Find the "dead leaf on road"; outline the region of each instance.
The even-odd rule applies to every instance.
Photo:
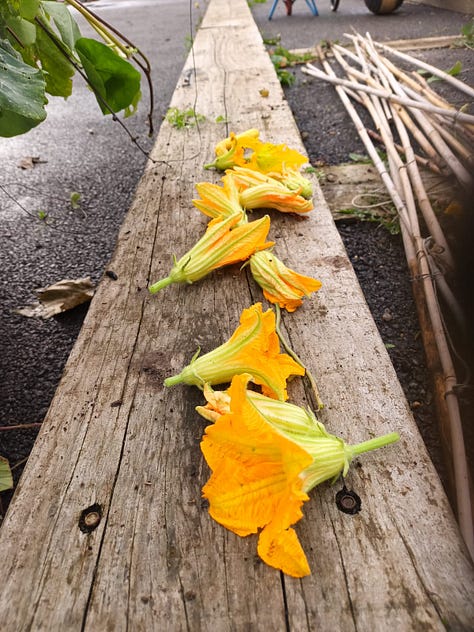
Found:
[[[48,161],[44,160],[41,160],[39,156],[27,156],[23,158],[22,158],[18,164],[17,166],[22,169],[25,170],[29,169],[33,169],[36,164],[46,163]]]
[[[94,292],[94,287],[90,277],[75,280],[65,279],[58,282],[45,288],[40,288],[34,291],[40,301],[28,306],[14,310],[17,313],[29,317],[40,317],[46,319],[75,307],[92,299]]]

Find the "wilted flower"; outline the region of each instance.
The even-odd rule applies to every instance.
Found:
[[[209,217],[223,219],[239,212],[243,215],[240,223],[247,223],[247,217],[243,209],[240,204],[240,198],[238,189],[234,180],[230,178],[224,182],[224,187],[219,185],[207,182],[197,183],[196,189],[201,199],[193,199],[192,202],[196,208]]]
[[[211,388],[204,389],[208,403],[206,407],[198,407],[198,411],[209,419],[208,412],[216,423],[206,428],[201,447],[212,474],[202,493],[210,502],[209,513],[218,522],[238,535],[245,536],[259,531],[258,554],[268,564],[296,578],[310,574],[309,565],[296,533],[291,527],[303,516],[301,508],[312,488],[322,482],[346,474],[351,461],[355,456],[397,441],[399,436],[393,433],[355,445],[349,445],[339,438],[329,434],[312,413],[289,403],[273,400],[247,390],[249,375],[235,376],[228,391],[215,397]]]
[[[265,394],[282,400],[287,399],[286,382],[291,375],[304,375],[305,369],[288,355],[280,352],[280,343],[275,327],[276,323],[274,311],[270,310],[263,312],[261,303],[257,303],[242,311],[239,325],[229,340],[212,351],[195,359],[177,375],[167,378],[164,383],[167,386],[183,383],[203,388],[205,383],[213,385],[230,382],[235,374],[251,373],[252,381],[260,386]]]
[[[213,168],[224,170],[239,166],[244,166],[262,173],[268,173],[272,172],[281,173],[290,170],[297,170],[309,160],[296,150],[290,148],[285,144],[278,145],[268,142],[264,142],[259,139],[259,132],[255,129],[250,129],[240,134],[230,133],[230,136],[216,145],[215,152],[217,157],[215,161],[206,165],[206,169]]]
[[[306,213],[313,209],[313,205],[311,200],[306,199],[295,190],[291,190],[279,181],[272,177],[244,167],[237,167],[231,170],[228,170],[222,179],[225,183],[228,179],[233,179],[240,193],[240,205],[247,210],[259,208],[272,208],[284,212]]]
[[[285,144],[276,145],[272,143],[255,140],[251,148],[254,150],[245,166],[263,173],[277,172],[282,173],[287,170],[297,170],[304,164],[308,162],[307,158],[296,150],[290,148]]]
[[[171,284],[184,282],[192,283],[202,278],[215,269],[247,259],[258,250],[272,246],[274,242],[265,242],[270,226],[270,218],[267,216],[255,221],[238,225],[242,220],[243,212],[237,212],[223,220],[215,219],[210,222],[204,235],[180,260],[176,261],[168,276],[150,286],[149,291],[154,293]]]
[[[265,298],[272,303],[276,304],[290,312],[295,311],[302,303],[302,297],[307,296],[312,292],[319,290],[322,285],[320,281],[307,276],[302,275],[286,267],[272,252],[266,251],[262,251],[251,256],[250,261],[250,269],[253,277],[263,290]]]
[[[299,171],[293,169],[289,169],[282,172],[271,172],[266,175],[268,175],[280,182],[287,188],[292,191],[294,191],[306,199],[311,199],[313,195],[313,187],[311,181],[302,175]]]
[[[205,169],[215,168],[223,171],[236,165],[245,165],[247,162],[245,155],[246,150],[252,146],[254,141],[258,139],[259,133],[257,129],[250,129],[240,134],[236,134],[232,131],[229,137],[218,143],[215,148],[215,153],[217,157],[215,161],[204,166]]]

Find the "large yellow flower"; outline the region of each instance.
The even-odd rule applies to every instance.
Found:
[[[301,577],[311,572],[295,532],[289,527],[302,517],[301,507],[311,489],[322,482],[346,474],[351,461],[355,456],[397,441],[399,437],[397,433],[392,433],[355,445],[348,445],[341,439],[328,433],[312,412],[286,402],[277,401],[246,389],[250,375],[234,376],[230,388],[225,392],[213,391],[208,385],[203,389],[208,405],[196,408],[202,416],[215,423],[207,428],[201,446],[205,457],[212,471],[212,476],[203,489],[204,496],[209,499],[211,516],[225,527],[242,536],[262,530],[259,537],[258,552],[265,562],[295,577]]]
[[[272,208],[284,212],[305,213],[313,210],[313,204],[311,199],[307,199],[300,195],[298,190],[291,190],[283,184],[271,176],[254,171],[245,167],[235,167],[234,169],[228,170],[223,178],[224,183],[229,179],[233,179],[240,193],[240,203],[242,207],[248,210],[259,208]]]
[[[298,170],[304,164],[308,162],[307,158],[296,150],[290,148],[285,144],[278,145],[268,142],[264,142],[259,139],[259,132],[255,129],[250,129],[240,134],[230,133],[229,137],[218,143],[215,149],[216,158],[214,162],[204,165],[206,169],[213,168],[224,170],[238,166],[244,166],[262,173],[282,173],[293,170]]]
[[[276,304],[290,312],[295,311],[302,303],[302,297],[307,296],[312,292],[319,290],[322,285],[320,281],[310,277],[302,275],[286,267],[272,252],[266,251],[262,251],[251,256],[250,261],[250,267],[252,275],[256,282],[262,287],[265,298],[272,303]]]
[[[245,536],[262,530],[259,538],[258,553],[265,562],[295,577],[302,577],[310,573],[308,562],[294,530],[289,527],[302,517],[301,505],[308,499],[300,474],[311,462],[311,457],[306,451],[277,433],[265,421],[246,396],[246,387],[249,376],[241,375],[234,378],[229,391],[231,401],[229,413],[221,416],[216,423],[207,428],[201,446],[205,458],[213,473],[203,489],[203,494],[210,502],[209,513],[216,521],[240,536]]]
[[[204,235],[180,260],[176,261],[168,276],[150,286],[149,291],[154,293],[171,284],[184,282],[192,283],[202,278],[215,269],[247,259],[258,250],[272,246],[273,242],[265,242],[270,226],[270,218],[266,216],[253,222],[241,224],[243,217],[243,212],[237,212],[222,220],[216,218],[210,222]]]
[[[262,387],[263,394],[282,400],[287,399],[286,382],[291,375],[304,375],[305,371],[303,367],[292,359],[289,355],[280,353],[279,339],[275,329],[275,313],[271,309],[263,313],[261,303],[257,303],[242,312],[239,325],[229,340],[209,353],[195,359],[177,375],[166,379],[164,383],[168,386],[183,383],[204,387],[205,382],[212,385],[230,382],[234,375],[248,373],[252,375],[252,381]]]
[[[255,141],[251,147],[254,150],[245,166],[263,173],[277,172],[282,173],[289,169],[298,169],[304,164],[308,162],[307,158],[296,150],[290,148],[285,144],[276,145],[268,142]]]

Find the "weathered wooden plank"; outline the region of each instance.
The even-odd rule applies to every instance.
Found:
[[[283,577],[257,560],[254,538],[241,539],[210,520],[199,491],[209,474],[198,449],[204,425],[193,409],[200,401],[198,390],[186,387],[163,388],[163,378],[180,370],[200,345],[204,353],[227,339],[236,326],[241,310],[262,297],[256,285],[238,267],[221,271],[192,286],[171,286],[152,298],[145,287],[168,272],[173,254],[181,255],[202,233],[207,222],[191,205],[195,182],[218,177],[201,169],[211,156],[211,149],[228,131],[214,119],[226,115],[230,129],[260,128],[264,138],[302,148],[299,135],[245,1],[212,0],[195,42],[195,75],[189,58],[171,104],[183,109],[193,106],[208,118],[197,129],[175,130],[163,123],[153,154],[158,162],[147,169],[121,231],[111,266],[119,279],[103,278],[1,531],[3,591],[0,598],[2,630],[21,630],[322,630],[391,629],[396,630],[469,629],[474,621],[472,568],[441,486],[429,459],[316,181],[316,211],[304,219],[272,214],[272,236],[277,242],[276,251],[290,266],[322,278],[323,289],[295,313],[284,317],[283,327],[293,347],[315,373],[326,406],[321,418],[330,430],[353,443],[395,429],[403,436],[398,445],[364,457],[360,467],[353,467],[348,479],[362,497],[364,511],[353,518],[337,512],[329,485],[316,490],[297,529],[314,573],[301,581]],[[96,529],[84,534],[78,526],[82,510],[98,504],[103,515]],[[292,400],[304,405],[310,400],[298,381],[291,385]],[[268,88],[269,98],[260,97],[259,89]]]

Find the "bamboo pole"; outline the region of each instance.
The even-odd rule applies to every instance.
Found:
[[[447,167],[444,161],[440,157],[438,153],[429,140],[419,128],[413,122],[407,110],[403,110],[402,116],[404,121],[405,126],[409,129],[412,135],[431,161],[439,167],[440,171],[444,171]],[[345,54],[345,49],[337,45],[333,45],[332,48],[337,50],[343,54]],[[349,56],[358,62],[357,58],[353,55]]]
[[[415,153],[415,158],[418,164],[423,167],[431,171],[437,175],[443,175],[443,173],[437,164],[429,159],[419,155]],[[368,134],[374,139],[379,142],[383,142],[382,137],[378,133],[371,129],[367,129]],[[403,147],[398,143],[394,143],[395,147],[400,154],[405,155],[405,151]]]
[[[375,42],[376,47],[381,49],[388,53],[406,61],[408,61],[414,65],[425,70],[449,83],[472,98],[474,98],[474,89],[468,86],[463,82],[443,71],[412,56],[385,45],[379,42]]]
[[[474,533],[472,523],[472,512],[467,463],[459,407],[455,392],[456,378],[437,300],[423,239],[420,232],[415,202],[408,173],[411,165],[417,169],[408,134],[398,113],[400,106],[393,106],[393,117],[407,157],[407,166],[402,162],[394,146],[389,129],[388,121],[381,120],[382,109],[373,104],[375,96],[380,96],[381,90],[368,92],[371,98],[362,90],[361,97],[371,113],[377,120],[377,126],[386,145],[393,172],[399,174],[403,194],[399,193],[391,176],[381,161],[359,116],[352,105],[341,83],[333,81],[336,85],[336,89],[354,123],[359,134],[382,179],[385,183],[400,216],[400,224],[409,267],[413,274],[413,279],[420,279],[423,287],[426,305],[443,373],[446,404],[449,414],[449,432],[453,449],[453,463],[456,493],[456,506],[460,528],[470,553],[474,558]],[[319,50],[320,59],[329,78],[333,79],[337,76],[325,59],[323,51]],[[423,187],[418,196],[422,198],[426,194]],[[419,184],[415,175],[416,191]],[[386,80],[390,82],[389,76],[385,74]]]
[[[451,111],[440,108],[428,103],[422,102],[405,97],[400,97],[385,90],[377,90],[368,86],[352,81],[342,79],[336,76],[329,76],[324,73],[309,63],[301,70],[305,73],[327,81],[336,85],[345,87],[353,90],[375,95],[416,110],[424,110],[442,115],[452,119],[474,124],[474,115],[467,114],[456,110]]]

